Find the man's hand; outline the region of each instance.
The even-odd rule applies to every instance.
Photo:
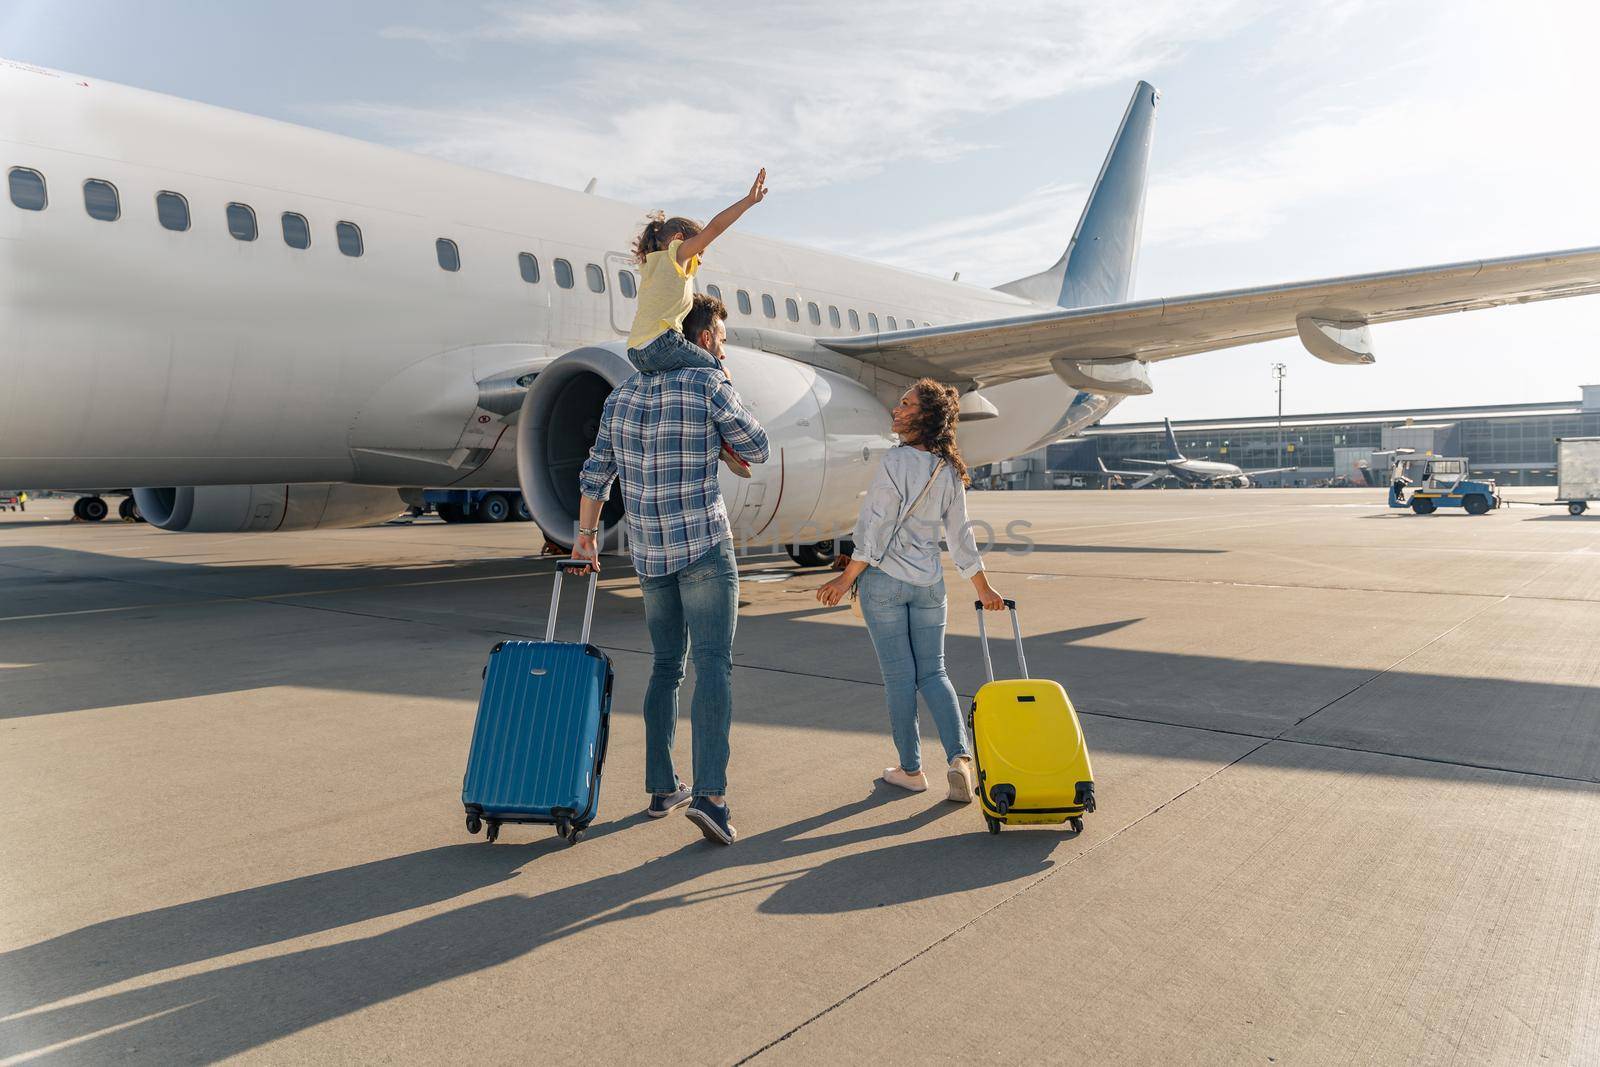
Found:
[[[765,183],[766,177],[766,171],[763,166],[758,173],[746,198],[746,203],[750,206],[760,203],[768,193]]]
[[[576,538],[572,551],[572,559],[585,561],[589,566],[579,573],[586,574],[592,571],[598,574],[601,569],[595,535],[581,534]]]

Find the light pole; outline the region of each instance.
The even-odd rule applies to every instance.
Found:
[[[1283,452],[1284,446],[1282,426],[1282,407],[1283,383],[1286,373],[1286,364],[1281,362],[1273,362],[1271,366],[1272,376],[1276,384],[1277,398],[1277,430],[1278,452],[1276,467],[1283,468]],[[1281,471],[1278,475],[1280,486],[1283,480]]]

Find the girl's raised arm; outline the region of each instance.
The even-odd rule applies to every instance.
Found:
[[[758,173],[748,194],[713,217],[700,233],[681,242],[678,247],[677,258],[680,265],[685,264],[694,256],[701,255],[714,239],[735,223],[749,208],[761,202],[767,193],[765,182],[766,172],[764,166]]]

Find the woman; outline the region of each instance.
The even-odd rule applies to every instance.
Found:
[[[903,395],[892,414],[892,427],[901,443],[887,452],[862,505],[855,529],[855,555],[842,573],[817,591],[820,602],[835,606],[856,583],[863,616],[883,673],[892,732],[900,764],[883,772],[885,782],[917,793],[929,788],[921,763],[917,700],[919,691],[937,726],[948,763],[949,800],[964,804],[973,798],[972,757],[957,697],[944,669],[945,596],[939,532],[943,529],[958,571],[972,581],[985,610],[1002,610],[1003,598],[989,584],[966,516],[965,487],[971,482],[956,443],[958,392],[930,379],[919,380]]]

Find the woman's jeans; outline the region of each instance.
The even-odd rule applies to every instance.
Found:
[[[864,619],[882,670],[892,731],[902,770],[915,773],[921,769],[917,698],[920,691],[941,737],[947,760],[971,754],[956,694],[944,668],[944,639],[946,615],[946,596],[943,581],[930,586],[917,586],[900,580],[875,567],[870,567],[858,578],[858,593]]]
[[[683,568],[669,575],[640,578],[647,624],[654,652],[653,668],[643,706],[646,734],[646,790],[664,795],[678,788],[672,753],[678,716],[678,693],[687,653],[691,650],[697,672],[691,707],[693,775],[693,789],[695,796],[725,795],[732,707],[731,676],[731,648],[736,626],[739,581],[732,541],[723,541]]]
[[[675,330],[667,330],[640,349],[628,348],[627,353],[628,358],[635,368],[644,373],[659,373],[671,370],[698,367],[713,369],[721,369],[721,362],[709,352],[687,340],[683,334]]]

